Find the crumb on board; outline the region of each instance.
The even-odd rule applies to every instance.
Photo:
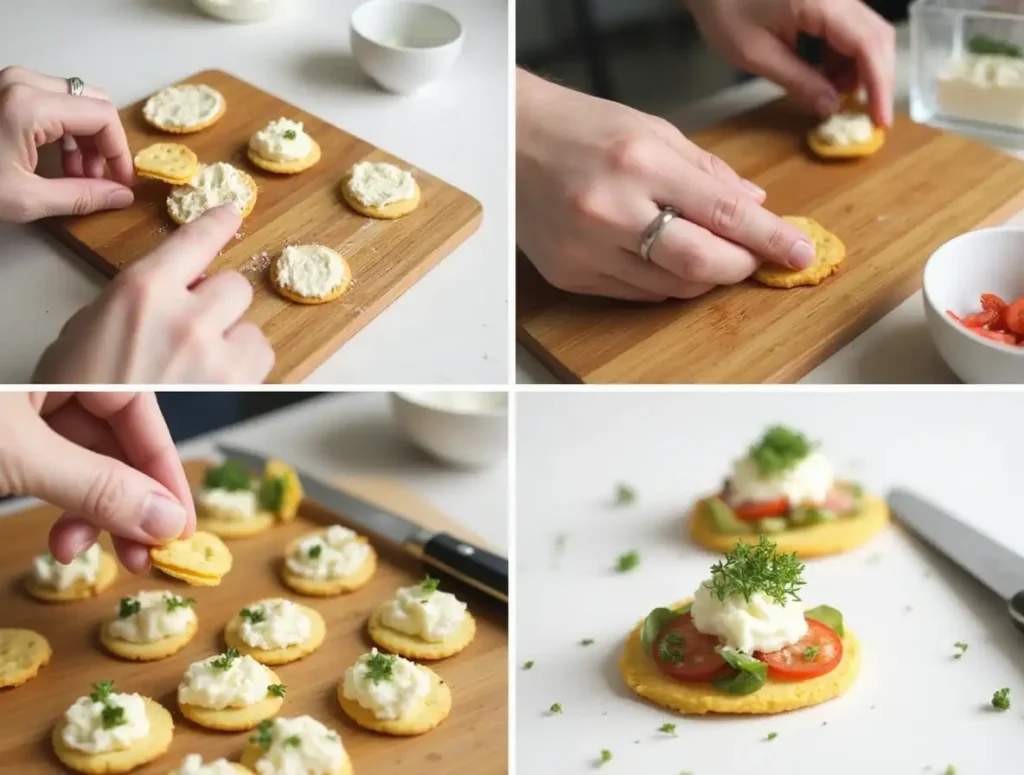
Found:
[[[261,251],[248,259],[241,267],[239,271],[245,276],[251,278],[255,278],[264,274],[269,268],[271,261],[271,257],[269,253],[265,251]]]

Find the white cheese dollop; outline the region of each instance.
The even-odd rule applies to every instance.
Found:
[[[35,557],[33,563],[33,573],[35,581],[41,585],[58,590],[65,590],[80,581],[90,584],[96,583],[100,565],[101,550],[98,544],[94,544],[84,552],[75,557],[69,564],[65,565],[58,562],[49,553],[43,553]]]
[[[180,703],[212,709],[222,709],[230,707],[245,707],[266,699],[271,680],[268,670],[248,654],[235,658],[228,669],[221,669],[213,666],[214,662],[222,658],[222,654],[193,663],[187,670],[178,688],[178,699]]]
[[[184,760],[181,766],[170,775],[237,775],[237,771],[230,762],[223,758],[204,764],[202,756],[197,754],[189,754]]]
[[[70,748],[92,754],[125,749],[149,734],[150,728],[144,699],[139,694],[128,694],[112,693],[106,703],[93,701],[89,696],[81,697],[65,712],[66,724],[62,733],[62,741]],[[103,729],[103,711],[107,704],[123,708],[125,723],[107,729]]]
[[[258,775],[335,775],[342,767],[346,759],[345,751],[339,735],[311,717],[304,716],[293,718],[277,718],[273,720],[271,743],[254,765]],[[300,741],[297,746],[287,742],[296,740]]]
[[[289,288],[306,297],[321,297],[329,294],[348,280],[349,271],[347,263],[338,252],[321,245],[286,246],[277,261],[276,268],[278,280],[284,288]]]
[[[205,85],[186,84],[181,86],[167,88],[150,97],[145,104],[143,110],[145,117],[152,122],[162,126],[185,127],[204,123],[219,112],[223,104],[224,98],[217,90]]]
[[[265,600],[247,608],[250,612],[263,614],[262,620],[254,623],[252,618],[242,617],[239,629],[239,635],[246,644],[254,648],[267,649],[285,648],[305,642],[309,639],[313,623],[300,606],[288,600],[279,598]]]
[[[350,191],[361,204],[368,207],[380,207],[397,202],[411,199],[415,196],[416,184],[411,173],[391,164],[382,162],[359,162],[352,169],[349,184]]]
[[[120,606],[115,610],[117,617],[109,622],[108,631],[113,638],[135,643],[150,643],[186,632],[196,619],[196,615],[191,606],[183,605],[169,610],[168,601],[179,597],[168,591],[142,591],[131,598],[140,604],[140,611],[125,618],[120,618]]]
[[[186,184],[173,187],[167,201],[169,210],[176,218],[187,223],[197,218],[209,209],[232,201],[236,202],[241,211],[247,208],[255,193],[248,177],[240,170],[225,162],[217,162],[209,165],[200,165],[194,177]]]
[[[829,144],[841,147],[866,143],[872,140],[874,132],[874,126],[870,117],[864,114],[843,112],[834,115],[817,127],[816,132],[820,138]]]
[[[786,497],[792,505],[809,504],[824,504],[834,484],[834,473],[830,461],[818,451],[813,451],[794,466],[778,473],[762,477],[754,460],[748,457],[736,460],[730,482],[729,500],[733,503],[758,502],[770,502]]]
[[[245,490],[229,490],[220,488],[204,489],[198,490],[197,497],[199,505],[217,510],[219,518],[232,519],[250,519],[256,516],[259,509],[258,493],[255,489]]]
[[[384,658],[391,661],[390,676],[379,680],[371,678],[369,670],[370,660],[378,656],[378,651],[374,649],[360,657],[353,666],[346,670],[343,687],[344,696],[370,711],[379,719],[393,719],[400,718],[415,710],[431,690],[431,679],[428,672],[413,662],[397,656],[389,655]]]
[[[340,525],[334,525],[329,528],[324,535],[312,536],[301,541],[296,550],[286,561],[288,569],[295,574],[306,578],[327,580],[340,578],[351,575],[361,567],[369,555],[369,545],[359,537],[357,533]]]
[[[467,606],[450,593],[438,591],[425,591],[422,585],[398,588],[394,598],[386,603],[382,609],[381,616],[382,623],[395,630],[432,642],[441,642],[457,631],[465,619]]]
[[[742,595],[733,594],[720,602],[704,582],[696,591],[690,612],[695,628],[703,633],[718,636],[726,645],[748,654],[758,651],[773,652],[795,643],[805,635],[808,628],[800,601],[788,601],[781,605],[760,592],[754,593],[748,602]]]
[[[312,140],[304,130],[302,122],[296,122],[285,118],[281,118],[271,122],[265,127],[252,135],[249,145],[258,155],[266,159],[277,161],[292,161],[305,159],[312,151]]]

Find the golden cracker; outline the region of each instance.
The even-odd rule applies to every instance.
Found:
[[[31,630],[10,628],[0,630],[0,688],[6,688],[20,686],[37,675],[40,669],[48,664],[52,656],[52,649],[45,637]]]
[[[249,706],[235,708],[211,709],[179,702],[179,708],[185,717],[199,725],[212,730],[230,732],[250,730],[258,726],[260,722],[275,716],[283,705],[284,697],[268,696],[259,702]],[[267,667],[271,684],[281,684],[281,679]]]
[[[417,181],[414,181],[415,191],[414,196],[410,199],[404,200],[379,207],[373,207],[362,204],[350,190],[351,173],[343,181],[341,187],[342,196],[348,205],[359,214],[376,219],[389,220],[400,218],[414,211],[419,206],[421,199],[421,190]]]
[[[203,531],[196,531],[191,537],[172,541],[164,545],[150,548],[150,555],[154,565],[161,571],[186,580],[195,577],[219,580],[231,570],[233,559],[230,551],[219,537]]]
[[[228,762],[229,767],[233,769],[238,775],[254,775],[253,772],[240,764]],[[168,773],[168,775],[178,775],[178,768]],[[204,763],[208,764],[215,760],[211,760],[211,762],[206,762],[204,759]]]
[[[284,479],[284,488],[281,503],[277,515],[282,521],[292,521],[297,514],[304,495],[301,483],[296,471],[288,464],[279,460],[270,460],[265,464],[264,479],[275,479],[280,478]]]
[[[227,646],[235,648],[243,655],[247,655],[264,665],[280,665],[297,661],[311,654],[323,644],[326,634],[326,623],[319,612],[306,606],[301,606],[303,612],[311,621],[310,637],[303,643],[284,648],[264,649],[251,646],[242,639],[240,632],[242,617],[236,614],[225,627],[224,639]]]
[[[263,747],[249,739],[245,744],[241,758],[241,764],[249,769],[253,772],[257,772],[257,764],[265,753]],[[336,772],[330,773],[327,775],[353,775],[353,768],[347,750],[345,750],[342,765]]]
[[[221,105],[218,112],[206,120],[193,125],[181,126],[173,126],[160,124],[146,117],[144,111],[140,108],[143,120],[151,126],[167,133],[180,135],[197,133],[215,124],[226,114],[227,106],[227,101],[223,94],[219,90],[215,90],[221,97]]]
[[[464,650],[475,639],[476,629],[475,620],[468,611],[459,629],[443,641],[431,642],[415,636],[392,629],[383,624],[382,614],[385,603],[376,609],[369,619],[368,628],[369,637],[382,649],[409,659],[435,661],[450,657]]]
[[[792,270],[776,264],[766,262],[753,274],[753,278],[764,285],[779,288],[792,288],[800,286],[818,285],[826,278],[837,271],[846,256],[846,247],[838,238],[812,219],[798,216],[784,216],[783,219],[800,229],[810,237],[815,249],[815,256],[810,266],[800,270]]]
[[[258,194],[258,187],[256,181],[247,173],[242,170],[235,168],[246,181],[251,191],[252,195],[246,205],[242,210],[241,214],[242,220],[250,215],[254,209]],[[170,196],[169,194],[166,204],[168,215],[177,225],[185,225],[187,222],[175,216],[170,207],[171,196],[174,192],[173,188]]]
[[[413,712],[407,716],[396,719],[379,719],[369,710],[344,696],[344,677],[339,681],[337,691],[338,701],[343,711],[358,725],[371,731],[396,736],[411,736],[423,734],[435,728],[448,717],[452,706],[451,692],[447,684],[430,668],[419,666],[430,673],[431,686],[430,691]]]
[[[162,756],[171,747],[174,726],[170,712],[148,697],[143,697],[150,726],[150,732],[146,737],[136,741],[129,748],[104,753],[92,754],[70,748],[63,742],[62,735],[66,722],[63,716],[54,728],[51,739],[55,754],[63,764],[71,769],[86,775],[118,775],[129,772]]]
[[[194,152],[186,146],[173,143],[156,143],[141,150],[134,157],[135,170],[141,176],[179,184],[189,181],[194,175],[198,166],[198,158]]]
[[[285,161],[270,160],[262,156],[249,146],[247,153],[249,160],[256,166],[265,171],[280,174],[296,174],[306,170],[318,163],[321,157],[321,148],[311,137],[311,150],[305,158],[299,160]]]
[[[353,592],[365,586],[375,574],[377,569],[377,555],[372,545],[362,536],[358,536],[358,540],[368,544],[369,552],[362,566],[350,575],[336,579],[313,579],[298,575],[289,570],[286,562],[282,562],[282,579],[286,586],[300,594],[317,597],[329,597]],[[327,530],[320,530],[294,539],[285,547],[285,559],[295,553],[302,541],[313,535],[325,535]]]
[[[112,555],[101,549],[98,572],[96,579],[92,584],[79,580],[64,590],[57,590],[38,584],[30,570],[25,577],[25,589],[34,597],[44,602],[53,603],[73,602],[90,598],[100,594],[112,585],[118,574],[117,564]]]
[[[314,305],[327,303],[335,300],[343,295],[351,287],[352,277],[351,268],[344,256],[334,250],[343,263],[345,275],[343,282],[329,293],[323,296],[307,296],[300,294],[293,289],[284,286],[280,279],[278,271],[278,263],[281,258],[280,254],[271,267],[271,282],[280,295],[289,300],[301,304]]]
[[[809,130],[806,137],[809,148],[820,158],[827,160],[854,159],[869,156],[877,152],[885,142],[886,136],[885,130],[876,126],[873,129],[871,141],[843,146],[829,144],[819,137],[817,128]]]
[[[165,637],[156,641],[147,643],[138,643],[117,638],[109,633],[109,626],[111,622],[116,621],[116,617],[101,622],[99,637],[101,643],[111,654],[126,660],[144,662],[161,660],[177,653],[186,647],[196,634],[198,627],[197,617],[191,620],[185,632]]]

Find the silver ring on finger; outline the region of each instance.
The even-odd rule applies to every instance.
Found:
[[[85,89],[85,84],[83,80],[77,77],[71,77],[66,79],[70,96],[81,96]]]
[[[640,241],[639,256],[646,261],[652,260],[650,254],[652,249],[665,227],[674,219],[680,217],[680,212],[676,209],[670,206],[664,206],[658,215],[647,227],[643,233]]]

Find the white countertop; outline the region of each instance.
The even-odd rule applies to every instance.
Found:
[[[1016,441],[1024,431],[1019,393],[984,394],[960,388],[954,392],[762,393],[521,393],[517,398],[517,663],[535,660],[532,670],[517,672],[517,763],[519,773],[590,773],[602,748],[615,756],[601,774],[788,775],[823,771],[835,775],[941,773],[951,763],[961,775],[996,772],[1019,760],[1024,708],[1023,636],[1013,629],[1002,601],[892,526],[867,545],[846,555],[808,562],[804,601],[838,607],[864,647],[862,673],[848,693],[827,704],[775,717],[679,717],[638,699],[624,687],[616,663],[626,634],[652,609],[691,595],[717,558],[687,541],[683,518],[694,499],[718,487],[730,464],[769,423],[792,423],[820,441],[840,473],[883,495],[894,485],[909,487],[1024,554],[1024,524],[1019,518],[1019,470]],[[632,548],[641,552],[641,565],[628,575],[611,572],[616,557]],[[610,505],[617,482],[633,485],[639,497],[631,507]],[[988,707],[993,691],[1009,686],[1012,710],[999,714]],[[664,722],[678,723],[678,739],[657,732]],[[561,562],[554,561],[557,534],[567,536]],[[956,640],[969,644],[963,659],[952,659]],[[563,704],[562,716],[547,714],[553,701]]]
[[[5,10],[0,28],[0,65],[17,64],[50,74],[77,77],[106,89],[118,105],[125,105],[198,70],[223,68],[395,154],[465,190],[484,204],[484,221],[478,233],[435,268],[310,376],[310,382],[381,384],[505,384],[508,366],[508,261],[511,233],[508,224],[508,3],[504,0],[433,0],[459,17],[466,31],[465,50],[448,78],[411,97],[390,96],[368,84],[349,55],[348,19],[358,0],[290,0],[281,19],[250,25],[227,24],[201,15],[188,0],[50,0],[17,4],[17,12]],[[29,227],[0,227],[0,383],[27,383],[40,354],[73,312],[93,300],[105,281],[68,251]]]
[[[836,384],[879,384],[902,383],[934,384],[959,383],[958,378],[946,365],[935,349],[927,330],[922,293],[918,291],[863,333],[806,375],[800,382]],[[784,93],[780,88],[762,79],[755,79],[727,89],[709,98],[683,108],[669,117],[684,133],[691,134],[776,99]],[[554,383],[559,381],[521,346],[517,345],[517,383]],[[907,28],[899,29],[899,59],[897,93],[897,110],[908,112],[908,76],[909,40]],[[1024,224],[1024,211],[1007,221],[1015,225]]]
[[[215,443],[225,443],[282,458],[299,468],[324,477],[343,475],[372,475],[392,478],[407,486],[458,523],[472,530],[486,542],[506,552],[508,547],[507,512],[508,476],[505,462],[484,470],[466,471],[443,467],[409,444],[392,419],[389,397],[387,393],[344,393],[323,396],[190,440],[181,446],[181,458],[219,457],[215,452]],[[23,499],[0,507],[0,513],[23,510],[27,502]]]

